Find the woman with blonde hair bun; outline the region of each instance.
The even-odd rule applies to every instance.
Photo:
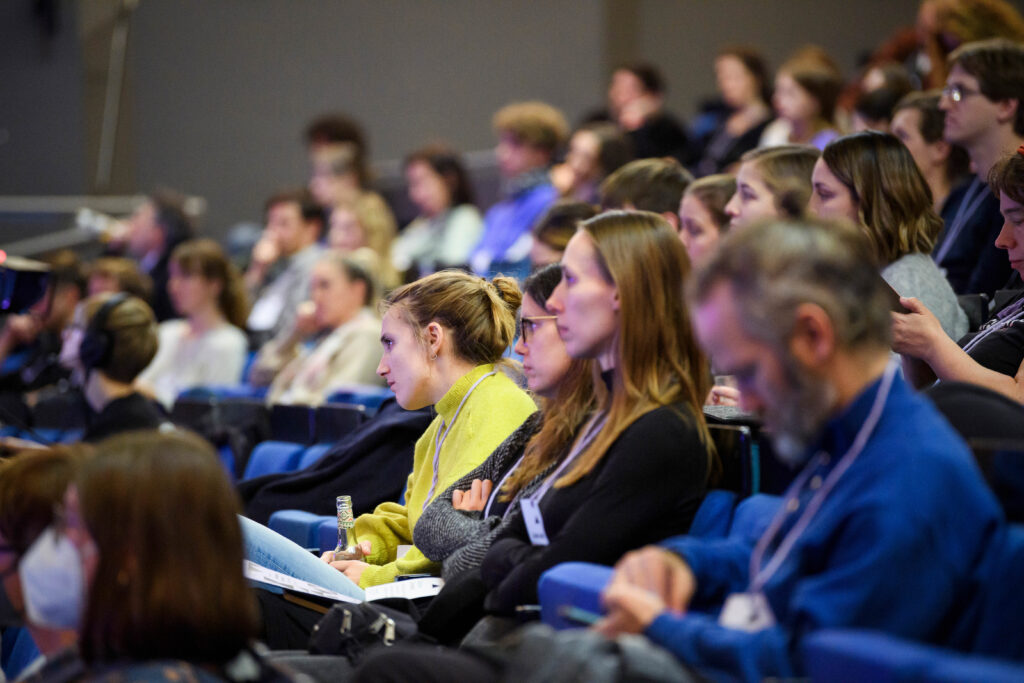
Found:
[[[510,363],[502,357],[514,340],[516,314],[523,296],[514,280],[499,276],[490,281],[459,271],[446,269],[399,288],[384,299],[381,332],[383,354],[377,372],[394,392],[398,404],[410,410],[433,406],[438,415],[415,445],[413,468],[408,480],[404,504],[389,502],[356,519],[354,532],[359,541],[356,552],[344,557],[326,553],[321,563],[300,547],[251,520],[243,520],[249,558],[256,563],[313,582],[340,593],[362,599],[363,588],[393,581],[399,574],[436,573],[441,569],[414,547],[399,559],[398,546],[413,544],[412,529],[429,502],[478,465],[537,408],[532,399],[502,370]]]

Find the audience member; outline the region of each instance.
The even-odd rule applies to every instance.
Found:
[[[376,279],[388,291],[398,285],[399,277],[392,264],[390,255],[397,228],[393,214],[378,195],[370,193],[363,193],[350,202],[337,204],[330,213],[327,246],[332,249],[351,254],[359,250],[368,250],[372,252],[374,265],[373,269]]]
[[[248,313],[248,301],[241,277],[217,243],[207,238],[182,243],[173,251],[170,262],[168,288],[175,310],[184,319],[164,321],[158,328],[159,346],[155,357],[139,376],[136,382],[137,388],[151,394],[169,409],[182,391],[201,385],[233,385],[240,382],[247,357],[247,340],[243,329]]]
[[[593,217],[598,213],[596,207],[590,204],[569,200],[560,200],[551,206],[538,221],[532,230],[533,236],[533,245],[530,252],[530,262],[533,269],[559,262],[568,242],[575,233],[580,223]]]
[[[0,391],[4,395],[0,399],[5,409],[14,411],[21,415],[25,409],[26,394],[50,385],[67,376],[66,370],[58,362],[62,341],[62,333],[72,319],[76,307],[86,294],[86,281],[81,264],[76,257],[62,257],[52,265],[46,290],[42,298],[25,313],[6,316],[0,331],[0,364],[10,359],[15,367],[0,375]],[[12,355],[23,351],[24,357],[17,363]]]
[[[562,197],[581,202],[597,203],[600,183],[610,174],[634,158],[631,141],[612,123],[598,121],[583,124],[575,130],[570,138],[565,162],[552,168],[551,181]]]
[[[87,287],[88,297],[103,293],[112,293],[123,292],[147,301],[152,294],[152,283],[149,277],[141,272],[136,263],[126,258],[109,256],[99,258],[90,264],[88,268]]]
[[[77,633],[73,627],[55,623],[35,611],[27,613],[22,584],[18,569],[28,550],[54,522],[55,511],[63,501],[65,492],[81,465],[93,453],[89,448],[81,446],[58,446],[47,450],[27,451],[0,462],[0,573],[3,577],[2,588],[13,610],[20,615],[41,656],[19,673],[18,680],[37,681],[72,680],[83,669],[77,655]]]
[[[943,139],[945,112],[939,108],[940,94],[937,90],[923,93],[911,93],[900,100],[893,113],[891,132],[906,145],[931,192],[935,211],[943,218],[944,224],[952,223],[953,215],[947,215],[946,206],[960,203],[950,195],[955,191],[961,194],[966,187],[965,179],[969,171],[969,159],[965,150],[957,145],[950,144]]]
[[[556,448],[542,449],[540,434],[548,424],[548,437],[567,447],[593,408],[592,361],[569,358],[558,332],[555,318],[544,305],[561,279],[561,266],[556,263],[544,266],[526,278],[516,351],[523,357],[523,370],[529,390],[541,401],[542,410],[533,414],[478,467],[459,479],[427,507],[414,528],[415,545],[432,561],[443,563],[442,576],[449,579],[480,564],[492,541],[506,526],[519,498],[534,491],[564,455]],[[531,480],[514,487],[509,479],[520,466],[534,469],[539,458],[543,469]]]
[[[346,385],[374,385],[382,383],[376,373],[380,355],[379,339],[381,322],[372,309],[375,299],[374,278],[355,260],[337,251],[330,251],[313,267],[311,289],[315,325],[328,333],[313,346],[304,346],[294,334],[280,346],[271,342],[260,354],[273,353],[282,358],[275,363],[284,367],[276,376],[267,395],[268,403],[320,405],[333,393]]]
[[[717,174],[698,179],[688,186],[679,205],[679,237],[686,249],[691,263],[698,267],[708,258],[717,245],[720,238],[729,229],[730,219],[724,208],[736,191],[736,181],[731,175]]]
[[[89,422],[82,441],[95,442],[121,432],[160,427],[166,423],[165,415],[158,405],[135,389],[134,383],[138,375],[150,364],[157,352],[158,338],[156,322],[152,310],[140,299],[121,293],[91,297],[78,306],[61,350],[60,362],[71,370],[81,386],[89,411]]]
[[[555,153],[565,140],[568,126],[561,112],[543,102],[521,102],[508,105],[497,112],[492,122],[499,137],[496,153],[502,181],[502,200],[490,208],[485,215],[483,236],[471,252],[470,264],[474,272],[481,274],[524,271],[532,241],[529,231],[537,219],[556,198],[557,192],[549,180],[548,171]]]
[[[890,132],[894,108],[906,92],[889,88],[879,88],[862,93],[855,102],[853,108],[851,132],[860,132],[870,130],[886,133]]]
[[[251,263],[245,274],[245,282],[253,304],[246,326],[252,335],[257,346],[292,326],[299,304],[309,298],[309,273],[323,251],[318,242],[323,225],[321,212],[307,192],[280,192],[268,199],[265,205],[266,225],[263,235],[253,249]]]
[[[385,350],[378,369],[402,407],[411,410],[433,405],[439,414],[416,444],[413,469],[409,476],[404,504],[389,502],[356,519],[354,532],[360,543],[353,559],[326,554],[321,562],[296,545],[259,524],[243,518],[248,557],[256,563],[318,583],[343,594],[361,597],[363,588],[393,581],[401,574],[437,571],[438,567],[414,547],[399,559],[398,546],[412,543],[412,529],[429,502],[467,472],[477,466],[535,410],[534,402],[502,371],[502,355],[513,342],[515,313],[522,297],[513,279],[500,277],[491,282],[459,271],[441,271],[393,291],[386,299],[380,339]]]
[[[821,149],[839,134],[836,128],[836,106],[842,86],[842,76],[834,61],[820,48],[812,46],[801,49],[778,69],[775,81],[775,90],[772,101],[778,118],[766,128],[760,142],[761,148],[784,144],[805,144]]]
[[[978,384],[1003,394],[1024,404],[1024,322],[1024,289],[992,316],[979,332],[963,337],[958,343],[944,333],[935,315],[917,299],[900,299],[908,314],[893,313],[894,348],[899,352],[925,361],[940,380],[955,380]],[[991,170],[989,176],[991,189],[998,198],[1004,223],[995,243],[998,248],[1005,251],[1009,262],[1018,274],[1024,275],[1024,145],[1017,152],[997,163]]]
[[[325,225],[330,211],[337,203],[353,200],[361,192],[370,190],[371,176],[368,163],[368,150],[365,132],[359,123],[347,115],[340,113],[330,113],[318,117],[308,124],[304,134],[311,171],[308,187],[311,194],[324,211],[323,220]]]
[[[698,143],[701,151],[698,159],[692,168],[697,177],[730,171],[744,153],[756,147],[766,127],[772,118],[767,66],[762,56],[755,50],[741,45],[721,49],[715,59],[714,68],[717,85],[726,109],[712,131]]]
[[[482,218],[474,203],[473,188],[463,162],[458,153],[446,147],[436,145],[424,147],[409,154],[404,161],[404,171],[409,197],[419,211],[418,216],[406,227],[392,245],[390,256],[392,265],[399,273],[412,274],[412,280],[445,268],[462,266],[468,263],[470,250],[479,240],[483,227]]]
[[[110,683],[127,680],[166,681],[198,680],[283,682],[293,677],[271,668],[252,648],[259,626],[255,601],[243,574],[242,539],[237,520],[238,501],[212,447],[197,437],[181,432],[162,434],[148,432],[122,435],[99,444],[96,456],[84,462],[65,496],[60,515],[27,552],[19,569],[29,607],[67,628],[77,628],[86,680]]]
[[[811,212],[823,218],[848,220],[864,230],[884,279],[899,296],[917,296],[936,313],[946,334],[957,339],[967,331],[968,321],[949,283],[929,256],[942,222],[932,208],[926,184],[906,147],[890,134],[868,131],[838,138],[826,147],[813,172],[813,192],[809,206]]]
[[[580,430],[562,463],[533,494],[523,498],[507,528],[494,539],[479,572],[488,591],[484,605],[488,613],[512,615],[516,606],[537,603],[537,582],[543,571],[565,561],[612,562],[628,549],[687,530],[716,466],[700,406],[708,388],[709,371],[704,357],[693,338],[682,290],[688,267],[684,249],[668,223],[654,213],[609,212],[584,223],[569,244],[562,260],[563,277],[546,304],[557,319],[559,333],[570,357],[594,359],[601,373],[593,375],[597,410]],[[523,485],[544,469],[540,461],[533,467],[520,467],[510,480],[512,486]],[[561,451],[564,443],[550,443],[543,432],[537,447]],[[599,519],[600,533],[593,533]]]
[[[624,166],[607,178],[601,185],[601,203],[603,209],[641,210],[660,214],[678,232],[679,224],[678,210],[684,192],[693,179],[692,175],[673,159],[639,159]]]
[[[182,242],[193,237],[195,230],[193,222],[184,209],[184,197],[170,190],[161,190],[151,194],[133,213],[127,223],[125,247],[128,255],[137,261],[141,271],[149,277],[152,283],[152,297],[149,301],[159,322],[176,317],[167,289],[169,262],[172,251]]]
[[[608,116],[631,138],[634,155],[637,159],[671,157],[684,165],[691,163],[690,141],[684,125],[664,109],[665,83],[662,73],[651,63],[633,63],[618,67],[613,73],[608,90]]]
[[[797,218],[801,216],[812,194],[811,173],[820,153],[815,147],[796,145],[784,145],[775,147],[752,150],[743,156],[736,177],[736,192],[724,207],[733,228],[746,226],[759,219],[784,217]]]
[[[1002,223],[997,199],[986,188],[985,181],[995,161],[1024,143],[1024,108],[1021,103],[1024,86],[1024,45],[1002,40],[994,40],[967,44],[950,54],[949,75],[939,105],[945,112],[944,140],[967,149],[976,176],[960,198],[952,197],[947,201],[947,211],[952,217],[937,241],[933,255],[957,293],[984,293],[990,295],[1005,284],[1010,274],[1009,265],[994,244]]]

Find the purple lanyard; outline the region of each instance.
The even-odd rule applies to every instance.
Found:
[[[479,378],[470,388],[466,393],[462,399],[450,422],[446,426],[443,417],[435,437],[435,448],[433,456],[433,467],[431,487],[421,509],[425,510],[433,497],[437,487],[439,474],[438,472],[440,452],[444,442],[467,400],[480,383],[487,378],[497,373],[496,370],[488,373]]]
[[[607,413],[601,412],[594,415],[590,420],[579,441],[575,443],[572,449],[562,462],[543,483],[538,489],[527,497],[531,500],[539,502],[550,489],[563,470],[584,450],[585,450],[605,425],[607,420]]]
[[[985,191],[980,179],[976,176],[967,190],[944,240],[934,258],[936,264],[941,263],[962,231],[969,217],[973,215],[985,198]]]
[[[982,328],[963,348],[964,353],[968,352],[976,346],[984,339],[991,334],[995,332],[1003,329],[1024,317],[1024,296],[1021,299],[1000,311],[996,314],[995,318],[985,325]]]
[[[850,467],[862,451],[880,419],[894,380],[898,366],[894,360],[889,362],[874,402],[866,419],[855,436],[852,445],[839,461],[815,495],[810,500],[803,513],[785,537],[765,568],[759,569],[768,547],[791,512],[795,511],[797,507],[790,508],[795,502],[798,506],[798,495],[815,469],[826,461],[827,455],[819,452],[789,489],[780,509],[776,514],[768,528],[758,541],[751,556],[750,567],[750,593],[758,593],[778,570],[829,494],[840,478]]]

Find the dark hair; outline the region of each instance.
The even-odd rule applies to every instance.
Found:
[[[562,278],[562,272],[560,264],[554,263],[543,266],[532,273],[523,281],[523,293],[528,296],[543,307],[546,306],[546,302]]]
[[[939,106],[941,95],[938,90],[923,92],[912,92],[903,97],[894,108],[893,115],[902,110],[914,110],[919,112],[920,116],[919,132],[926,143],[934,143],[943,141],[944,125],[946,113]],[[957,145],[950,145],[950,151],[947,163],[947,179],[952,182],[967,174],[969,170],[970,159],[965,149]]]
[[[101,276],[114,280],[119,291],[127,293],[144,300],[149,299],[152,291],[152,282],[148,275],[141,272],[135,261],[122,257],[101,257],[94,262],[89,269],[88,274],[89,279],[95,276]]]
[[[905,93],[901,91],[887,87],[882,87],[874,90],[861,93],[854,104],[854,111],[869,121],[878,121],[883,120],[887,122],[891,121],[897,104]]]
[[[369,171],[367,167],[368,147],[366,135],[361,125],[349,116],[339,113],[321,115],[308,124],[305,130],[305,139],[307,146],[344,144],[350,147],[353,154],[351,166],[358,176],[361,187],[366,187],[370,179]]]
[[[79,297],[84,297],[87,293],[87,279],[86,270],[77,255],[68,250],[61,250],[47,257],[44,261],[50,265],[49,284],[51,291],[56,292],[59,288],[72,287],[78,291]]]
[[[98,550],[98,561],[83,617],[79,643],[83,659],[88,663],[172,659],[217,666],[233,658],[259,631],[258,610],[243,574],[243,540],[238,518],[240,503],[212,447],[200,437],[181,431],[164,432],[130,432],[99,443],[96,456],[83,465],[77,479],[81,517]]]
[[[965,44],[954,51],[949,57],[950,70],[956,65],[978,80],[981,93],[991,101],[1010,99],[1018,101],[1012,129],[1017,136],[1024,135],[1024,45],[1004,38],[994,38]]]
[[[249,311],[248,297],[242,277],[226,256],[218,243],[210,239],[197,239],[182,243],[172,252],[171,261],[185,274],[202,276],[206,280],[220,283],[221,289],[217,303],[220,311],[231,325],[244,329]]]
[[[823,50],[815,46],[806,46],[779,68],[779,73],[786,73],[819,104],[819,117],[830,123],[834,123],[835,111],[843,83],[842,75],[829,55]]]
[[[319,261],[328,263],[342,272],[351,283],[360,282],[364,284],[364,291],[363,306],[369,306],[374,302],[378,286],[370,270],[355,253],[345,253],[335,249],[331,249],[325,252]]]
[[[646,62],[635,62],[618,66],[615,70],[622,70],[627,71],[635,76],[641,83],[645,91],[649,93],[659,95],[664,93],[666,89],[664,79],[660,70],[654,64]]]
[[[716,60],[726,57],[732,57],[740,61],[743,66],[747,71],[758,83],[758,91],[762,99],[767,103],[771,98],[771,88],[767,63],[761,53],[752,47],[740,45],[730,45],[721,48],[716,55]]]
[[[618,209],[630,204],[636,209],[658,213],[670,212],[674,214],[678,211],[680,201],[687,187],[693,180],[693,176],[675,160],[670,158],[650,158],[630,162],[605,179],[600,188],[602,208],[607,209]]]
[[[714,174],[695,180],[687,189],[683,196],[693,195],[708,212],[720,233],[727,231],[730,225],[730,218],[725,211],[725,207],[736,190],[736,180],[731,174]]]
[[[1024,155],[1019,149],[998,161],[989,172],[988,183],[993,193],[999,196],[1005,193],[1016,202],[1024,205]]]
[[[185,211],[185,197],[178,192],[165,188],[159,188],[147,197],[155,209],[155,222],[164,236],[164,248],[168,252],[181,242],[192,237],[196,231],[192,220]]]
[[[635,158],[634,149],[631,139],[616,125],[605,121],[596,121],[582,124],[574,133],[584,131],[592,133],[598,140],[599,144],[597,161],[600,168],[602,177],[607,176]]]
[[[80,465],[92,452],[91,446],[84,444],[54,446],[45,450],[27,450],[14,457],[3,460],[0,466],[0,533],[16,555],[24,555],[43,530],[53,522],[55,506],[61,503],[68,485],[73,481]]]
[[[269,213],[270,209],[280,204],[293,203],[298,207],[303,221],[307,223],[316,222],[322,231],[324,219],[323,209],[318,205],[310,192],[306,189],[286,189],[278,192],[270,196],[264,203],[264,214]]]
[[[443,179],[450,193],[452,207],[467,204],[474,204],[474,197],[473,188],[462,160],[457,152],[443,145],[433,144],[416,150],[407,155],[403,164],[403,169],[407,169],[413,162],[421,162],[426,164]]]
[[[541,217],[534,226],[532,230],[534,239],[557,251],[564,251],[569,240],[576,231],[580,223],[593,217],[598,213],[597,209],[591,204],[569,200],[560,200],[551,206]]]

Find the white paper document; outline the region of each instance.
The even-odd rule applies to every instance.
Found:
[[[254,563],[245,559],[243,563],[244,574],[247,579],[292,591],[350,603],[360,603],[362,600],[329,590],[312,583],[289,576]],[[364,590],[365,602],[386,598],[401,598],[414,599],[432,596],[439,593],[444,584],[444,580],[436,576],[394,582],[370,587]]]

